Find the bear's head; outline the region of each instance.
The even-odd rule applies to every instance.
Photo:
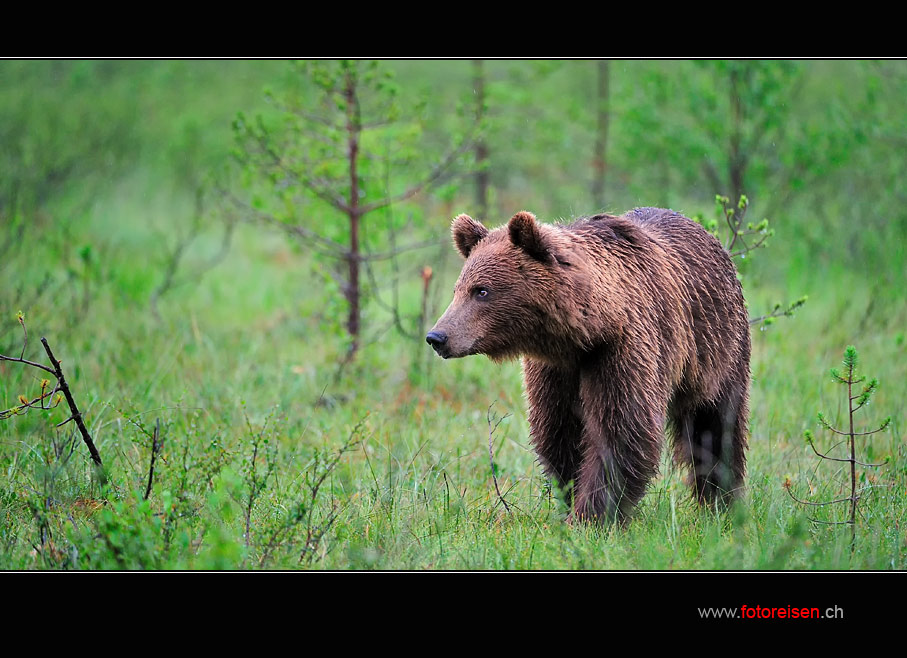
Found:
[[[465,214],[457,216],[452,223],[453,243],[465,260],[449,307],[427,335],[426,340],[442,358],[457,358],[475,354],[484,354],[496,361],[523,355],[548,356],[560,339],[564,324],[562,296],[569,293],[569,286],[564,286],[564,269],[569,267],[565,255],[569,250],[558,227],[538,223],[533,214],[523,211],[514,215],[506,225],[492,231]]]

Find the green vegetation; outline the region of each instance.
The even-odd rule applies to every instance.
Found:
[[[748,489],[741,504],[724,515],[698,508],[669,460],[627,529],[567,526],[563,501],[547,486],[530,448],[519,363],[494,364],[480,356],[446,363],[433,356],[422,335],[447,304],[461,263],[449,242],[449,219],[477,203],[473,168],[464,157],[430,187],[362,216],[360,239],[363,261],[358,352],[350,359],[349,296],[332,260],[303,237],[306,230],[348,246],[349,223],[342,214],[250,161],[236,115],[267,129],[300,173],[328,179],[342,197],[342,162],[329,161],[319,173],[298,164],[319,154],[318,137],[298,152],[280,102],[295,98],[314,111],[326,78],[285,62],[2,62],[0,68],[0,354],[19,357],[23,343],[20,309],[30,335],[24,358],[48,365],[39,338],[48,338],[105,465],[101,478],[74,424],[65,403],[0,418],[0,569],[326,568],[331,569],[905,569],[907,456],[903,439],[907,394],[906,159],[907,65],[903,62],[611,62],[604,101],[597,62],[383,62],[392,77],[369,79],[394,97],[393,125],[377,126],[367,147],[389,159],[373,159],[360,171],[364,205],[399,196],[424,179],[471,133],[471,118],[479,116],[490,226],[525,208],[547,222],[600,210],[621,212],[638,205],[666,206],[692,216],[710,216],[718,193],[735,202],[744,193],[754,242],[772,233],[764,247],[737,258],[751,317],[776,314],[777,322],[754,324]],[[789,479],[801,499],[821,501],[827,492],[849,491],[851,474],[817,467],[815,453],[801,438],[819,408],[837,429],[847,422],[848,407],[828,384],[826,366],[852,343],[878,379],[871,405],[892,422],[863,445],[865,462],[889,461],[885,468],[856,468],[856,478],[877,485],[859,501],[855,535],[809,521],[815,511],[792,500],[782,485]],[[41,397],[54,383],[48,374],[15,362],[0,362],[0,413]],[[471,92],[482,75],[484,107],[478,112]],[[248,209],[265,210],[276,223],[263,221]],[[602,161],[592,145],[608,145]],[[429,245],[397,253],[397,246]],[[608,140],[595,136],[605,122]]]
[[[806,441],[818,457],[834,464],[848,464],[850,473],[849,496],[820,502],[799,500],[792,492],[791,497],[801,504],[817,508],[834,518],[834,509],[827,506],[849,503],[849,517],[845,520],[822,520],[818,518],[810,519],[815,522],[830,525],[849,525],[851,532],[851,550],[856,550],[856,524],[859,502],[875,488],[891,486],[887,484],[877,484],[878,478],[870,471],[868,475],[864,469],[873,469],[886,465],[888,457],[883,462],[867,463],[856,459],[858,453],[862,457],[863,450],[857,451],[857,442],[865,443],[867,438],[885,430],[891,422],[891,416],[887,417],[876,429],[862,431],[854,426],[854,414],[868,404],[878,388],[878,379],[874,378],[867,382],[865,375],[857,375],[858,365],[858,355],[855,347],[849,345],[845,350],[843,364],[845,369],[843,373],[837,368],[831,369],[832,378],[837,383],[847,387],[847,424],[836,429],[821,411],[817,415],[818,423],[837,440],[834,435],[846,437],[843,442],[838,439],[828,452],[842,453],[833,449],[844,444],[844,457],[822,453],[816,447],[811,429],[804,432]],[[861,486],[857,487],[857,465],[863,467],[859,479]],[[784,486],[790,493],[792,483],[788,479]],[[874,450],[870,444],[866,450],[871,454]]]

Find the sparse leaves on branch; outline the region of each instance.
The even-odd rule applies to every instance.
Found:
[[[54,408],[62,401],[61,395],[57,396],[52,404],[46,405],[44,400],[51,399],[59,390],[68,403],[71,416],[56,425],[60,427],[74,420],[93,461],[100,470],[103,466],[100,455],[89,433],[63,373],[60,361],[56,359],[46,339],[42,337],[41,341],[52,367],[25,359],[24,357],[28,342],[28,337],[24,314],[20,310],[16,317],[23,330],[24,336],[22,350],[18,358],[0,354],[0,361],[7,361],[19,363],[50,373],[57,381],[49,392],[50,380],[46,378],[41,380],[41,392],[37,397],[31,400],[21,393],[18,397],[20,405],[0,412],[0,420],[4,420],[16,415],[20,415],[34,408],[46,410]],[[106,477],[101,469],[101,479]]]
[[[766,247],[768,239],[774,235],[774,229],[770,228],[768,219],[764,218],[757,223],[745,222],[746,213],[749,207],[749,199],[742,194],[734,205],[727,196],[715,195],[716,219],[707,220],[698,215],[694,219],[719,240],[732,258],[746,259],[748,255],[758,249]],[[770,312],[750,319],[750,326],[761,325],[763,329],[771,325],[780,317],[790,317],[807,302],[808,297],[804,295],[795,301],[784,304],[777,301]]]

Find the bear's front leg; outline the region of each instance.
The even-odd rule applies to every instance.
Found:
[[[582,410],[579,394],[579,374],[577,370],[567,367],[555,367],[526,357],[522,360],[526,392],[529,403],[530,438],[547,477],[561,488],[569,488],[576,480],[581,458]]]
[[[645,369],[632,372],[618,372],[601,365],[592,372],[584,372],[581,380],[580,391],[584,412],[584,428],[582,438],[582,462],[579,470],[573,518],[605,524],[616,521],[625,522],[645,492],[648,485],[657,472],[662,440],[662,414],[659,410],[658,396],[638,386],[638,378],[646,373]]]

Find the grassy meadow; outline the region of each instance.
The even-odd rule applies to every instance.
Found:
[[[332,82],[285,62],[24,62],[0,61],[0,354],[18,358],[24,345],[19,310],[29,334],[24,358],[47,364],[40,337],[53,347],[105,466],[99,474],[72,422],[64,402],[51,410],[28,409],[0,420],[0,569],[803,569],[904,569],[907,564],[907,339],[905,124],[907,69],[904,62],[770,62],[737,69],[710,62],[611,62],[604,197],[590,198],[597,125],[597,62],[545,62],[387,62],[401,119],[362,145],[394,157],[362,165],[364,199],[390,197],[423,178],[451,145],[482,135],[489,156],[478,166],[469,147],[426,190],[363,217],[363,244],[377,254],[414,241],[427,246],[374,262],[364,274],[361,347],[348,359],[347,306],[331,255],[278,225],[302,226],[343,245],[349,238],[343,215],[303,188],[314,180],[343,179],[342,158],[303,183],[267,173],[234,118],[260,115],[286,153],[310,137],[281,123],[281,101],[317,104]],[[626,529],[566,525],[566,504],[547,482],[531,451],[519,362],[496,365],[482,356],[442,362],[424,342],[424,332],[448,305],[461,262],[449,241],[449,219],[465,211],[495,227],[523,208],[545,221],[648,205],[671,207],[689,216],[715,217],[715,194],[733,195],[735,188],[749,196],[752,221],[768,217],[774,233],[764,247],[737,260],[751,317],[808,295],[794,315],[754,326],[747,492],[730,512],[700,509],[666,453],[660,473]],[[877,394],[855,416],[860,432],[893,418],[886,430],[857,440],[857,459],[886,466],[857,468],[861,494],[854,546],[847,525],[847,505],[803,506],[790,497],[822,502],[851,495],[849,464],[820,460],[802,438],[812,428],[818,450],[845,458],[840,438],[816,425],[819,410],[840,428],[847,423],[847,398],[829,374],[850,344],[859,350],[861,372],[880,381]],[[0,361],[0,411],[41,394],[41,370]],[[488,218],[476,212],[475,170],[489,171]],[[486,97],[481,124],[473,124],[476,75],[482,75]],[[497,486],[488,454],[491,433]]]

